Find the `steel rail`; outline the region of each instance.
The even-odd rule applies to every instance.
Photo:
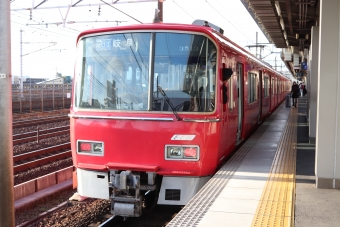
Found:
[[[41,139],[53,137],[61,135],[68,134],[70,133],[70,129],[66,129],[68,130],[56,131],[58,132],[49,133],[41,135],[37,135],[32,137],[21,138],[19,139],[13,140],[13,145],[21,144],[22,143],[36,141]]]
[[[57,160],[69,157],[71,157],[71,150],[66,151],[62,152],[61,153],[38,159],[33,161],[18,165],[15,165],[13,169],[15,174],[21,171],[25,170],[46,164]]]
[[[69,113],[70,112],[69,109],[60,109],[62,110],[49,111],[45,111],[43,112],[39,111],[35,111],[24,113],[14,113],[12,114],[13,118],[13,120],[17,121],[21,119],[28,119],[26,118],[41,116],[39,117],[45,116],[49,116],[53,115],[57,117],[57,116],[61,116]]]
[[[13,128],[19,128],[23,127],[32,126],[39,124],[43,124],[55,122],[67,120],[70,119],[66,116],[62,116],[60,117],[56,117],[44,118],[36,120],[21,121],[13,122]]]
[[[66,126],[57,127],[53,128],[44,130],[39,130],[39,136],[44,134],[51,133],[58,131],[66,130],[70,128],[70,126],[68,125]],[[19,134],[17,134],[13,135],[13,140],[18,140],[18,139],[30,137],[35,136],[37,135],[37,131],[34,131],[25,133]]]
[[[38,150],[26,153],[18,155],[15,155],[13,158],[14,163],[19,161],[34,157],[41,155],[42,155],[53,152],[66,149],[70,149],[71,146],[70,143],[64,143],[59,145],[50,147],[43,149]]]

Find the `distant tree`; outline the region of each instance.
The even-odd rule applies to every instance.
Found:
[[[64,83],[71,83],[71,76],[64,76],[63,79],[64,79]]]

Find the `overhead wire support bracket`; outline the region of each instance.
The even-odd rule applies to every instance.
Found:
[[[63,16],[61,12],[60,8],[57,9],[59,10],[63,23],[63,27],[65,27],[66,21],[66,19],[68,15],[69,11],[71,7],[70,4],[69,6],[66,13],[65,18],[63,18]]]
[[[102,0],[100,0],[100,1],[113,8],[127,16],[133,19],[142,24],[144,23],[131,16],[118,9],[110,4]]]
[[[45,1],[40,4],[37,6],[33,6],[30,8],[11,8],[10,12],[11,11],[15,11],[32,10],[39,10],[48,9],[63,8],[76,7],[88,7],[89,4],[79,4],[84,0],[79,0],[79,1],[72,5],[58,5],[42,7],[37,7],[39,6],[43,3],[45,3]],[[111,3],[99,3],[91,4],[91,6],[105,5],[118,4],[124,4],[139,3],[152,2],[156,2],[159,0],[137,0],[125,2],[120,2],[116,0],[117,1],[115,1]]]
[[[78,1],[74,4],[71,6],[74,7],[79,3],[83,1],[84,0],[80,0]]]
[[[42,50],[48,48],[57,44],[57,42],[52,43],[54,44],[48,46],[34,51],[26,54],[21,55],[21,57],[26,56],[28,55]]]
[[[46,0],[43,1],[33,8],[33,9],[37,9],[38,7],[48,1]]]

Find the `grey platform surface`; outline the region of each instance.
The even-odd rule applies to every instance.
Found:
[[[281,136],[272,132],[280,133],[289,109],[294,107],[285,108],[281,105],[278,110],[284,110],[283,113],[274,112],[269,118],[269,122],[265,122],[257,131],[263,131],[259,134],[262,142],[249,139],[249,143],[243,144],[244,149],[235,162],[229,163],[228,168],[222,168],[223,173],[218,173],[211,179],[215,181],[212,187],[205,187],[203,194],[201,191],[197,194],[199,198],[189,202],[184,208],[167,226],[233,226],[237,227],[244,226],[251,226],[257,204],[263,189],[264,183],[267,178],[269,169],[267,163],[272,163],[273,153],[276,149],[275,141]],[[307,101],[306,97],[300,97],[298,101],[297,150],[296,161],[296,189],[295,212],[295,227],[340,227],[340,191],[336,189],[317,189],[315,186],[315,176],[314,172],[315,160],[315,144],[309,142],[309,126],[306,115],[307,107]],[[253,158],[258,158],[259,153],[256,151],[264,151],[264,147],[267,150],[257,164],[252,164]],[[268,134],[264,131],[270,129]],[[270,141],[270,133],[273,137]],[[273,147],[268,145],[272,143]],[[249,177],[253,177],[252,181]]]
[[[251,225],[261,198],[262,193],[267,181],[280,139],[289,117],[290,109],[281,104],[260,126],[256,131],[236,152],[228,161],[193,198],[172,221],[168,223],[167,227],[187,226],[207,227],[214,226],[226,226],[247,227]]]

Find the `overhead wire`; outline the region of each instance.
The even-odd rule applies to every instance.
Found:
[[[46,35],[50,35],[48,33],[56,34],[59,35],[69,38],[74,38],[70,35],[69,34],[71,33],[64,31],[51,31],[55,29],[54,28],[50,29],[47,29],[41,28],[27,24],[23,24],[22,22],[18,22],[14,20],[11,20],[12,25],[15,26],[20,27],[18,28],[26,30],[27,28],[32,31],[31,32],[32,34],[38,31],[42,31],[40,32]],[[77,34],[79,33],[75,33],[73,34]],[[57,27],[56,29],[58,29]]]
[[[100,0],[100,1],[113,8],[127,16],[133,19],[142,24],[144,23],[140,21],[126,13],[120,10],[108,3],[102,0]]]
[[[46,30],[45,30],[41,28],[36,29],[36,28],[29,25],[26,25],[18,22],[12,21],[11,22],[11,23],[16,24],[18,25],[16,26],[20,25],[22,25],[18,27],[22,29],[23,25],[24,27],[28,27],[32,29],[33,28],[34,28],[36,32],[36,30],[41,30],[46,33],[50,33],[60,35],[65,37],[74,39],[74,36],[70,36],[65,34],[52,31]]]
[[[227,21],[236,29],[245,37],[253,43],[255,42],[250,38],[248,37],[239,29],[229,20],[214,7],[206,0],[203,0],[212,8]],[[172,0],[177,6],[178,7],[191,17],[191,18],[196,19],[186,11],[176,2],[173,0]],[[223,7],[217,0],[216,1]]]
[[[54,24],[58,25],[56,23],[50,22],[46,22],[46,24],[44,19],[40,19],[44,22],[40,22],[36,20],[32,19],[33,20],[29,20],[34,22],[38,24],[36,25],[40,25],[42,26],[48,24]],[[76,33],[78,33],[81,31],[72,28],[66,27],[64,27],[60,26],[62,27],[57,26],[59,30],[70,30]],[[25,19],[23,16],[15,15],[14,14],[15,13],[20,14],[22,14],[26,16],[26,14],[19,11],[14,11],[14,13],[13,12],[12,15],[20,18]],[[26,25],[28,26],[29,24],[27,23]],[[47,16],[45,15],[44,15],[45,17]],[[69,31],[64,31],[67,32]]]
[[[40,28],[36,29],[36,28],[29,25],[27,25],[14,21],[12,21],[10,22],[18,25],[21,25],[20,28],[24,27],[28,27],[32,29],[33,27],[36,30],[41,30],[46,33],[50,33],[64,36],[68,38],[72,38],[72,39],[75,37],[71,36],[65,34],[52,31],[47,30]]]
[[[195,18],[186,11],[177,3],[173,0],[172,0],[178,7],[192,18],[195,19]]]
[[[240,30],[231,22],[222,14],[213,6],[207,1],[209,0],[203,0],[212,8],[220,15],[226,20],[235,28],[245,37],[250,40],[254,43],[254,41],[248,37]],[[218,0],[214,0],[217,2],[223,7],[223,6]],[[270,51],[271,53],[264,57],[270,56],[269,55],[275,52]],[[264,61],[264,58],[263,59]]]
[[[51,31],[46,29],[40,28],[37,29],[35,27],[28,25],[23,25],[32,29],[35,28],[36,30],[35,31],[39,30],[46,34],[51,35],[48,33],[54,34],[61,35],[68,38],[75,38],[66,34],[63,34],[64,32],[67,33],[66,29],[75,33],[81,31],[67,27],[58,26],[57,29],[59,31]],[[245,34],[233,23],[224,16],[211,2],[210,0],[208,3],[208,0],[204,0],[208,5],[222,17],[227,21],[248,40],[249,40],[253,43],[255,42]],[[142,24],[144,23],[140,21],[126,13],[120,10],[108,3],[102,0],[100,0],[100,1],[122,13],[127,16],[137,21]],[[171,1],[186,14],[192,18],[192,19],[196,19],[187,11],[179,4],[182,2],[173,0]],[[28,15],[19,11],[13,11],[17,13],[16,16],[20,18],[24,18],[19,16],[19,14],[23,15],[28,16]],[[20,26],[24,24],[15,21],[11,21],[15,24],[17,24],[17,26]],[[221,6],[223,6],[218,0],[214,0]],[[11,0],[11,5],[15,5],[15,3],[12,3],[16,0]],[[40,23],[35,20],[31,20],[37,23]],[[45,15],[44,15],[43,17],[49,17]],[[40,24],[43,25],[45,24]]]
[[[220,15],[227,21],[236,29],[245,37],[253,43],[256,43],[253,41],[254,40],[250,38],[239,29],[238,28],[237,26],[236,26],[222,14],[206,0],[204,1],[211,7]],[[218,0],[214,0],[219,4],[220,4],[221,7],[223,7],[223,6]]]
[[[46,49],[57,44],[58,43],[55,43],[46,47],[44,47],[34,51],[21,55],[22,57],[25,56],[26,56],[33,53],[38,52],[42,50]]]

